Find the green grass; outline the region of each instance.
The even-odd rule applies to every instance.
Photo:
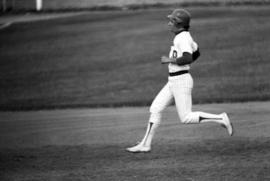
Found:
[[[206,181],[221,181],[225,180],[240,181],[269,180],[269,171],[269,140],[265,139],[248,140],[239,138],[232,141],[226,140],[222,140],[184,141],[180,143],[176,141],[171,141],[167,143],[162,142],[156,145],[157,151],[147,154],[131,154],[124,151],[123,145],[100,145],[92,146],[88,145],[72,146],[46,146],[32,149],[0,150],[0,154],[2,158],[0,165],[2,174],[4,180],[11,180],[18,181],[23,179],[27,181],[34,180],[40,181],[45,180],[91,180],[95,181],[118,180],[124,181],[151,180],[157,180],[172,181],[176,180],[183,181],[195,180]]]
[[[171,11],[168,9],[151,10],[100,12],[96,12],[70,18],[59,19],[30,23],[15,24],[0,31],[0,109],[32,109],[62,107],[97,106],[148,105],[162,87],[167,82],[167,67],[160,64],[160,57],[167,54],[173,37],[167,28],[166,15]],[[217,7],[189,8],[193,16],[191,32],[195,40],[199,43],[202,55],[198,61],[193,65],[191,70],[195,83],[193,94],[195,103],[262,100],[269,100],[270,96],[269,70],[270,66],[269,59],[270,50],[269,46],[270,39],[268,35],[270,28],[269,18],[270,14],[268,6],[259,6],[255,7]]]
[[[194,109],[213,113],[228,112],[236,132],[232,138],[228,135],[226,130],[219,125],[214,123],[185,125],[180,123],[175,107],[170,107],[164,111],[162,122],[155,135],[153,141],[151,153],[134,154],[126,152],[125,149],[133,145],[143,137],[149,115],[148,109],[144,107],[85,109],[52,110],[17,112],[0,112],[0,175],[1,181],[32,181],[59,181],[106,181],[110,180],[115,181],[189,181],[193,180],[198,181],[268,181],[270,177],[270,142],[269,138],[270,134],[270,102],[254,102],[250,103],[214,104],[195,105]]]
[[[154,7],[159,8],[157,7],[176,6],[213,6],[211,5],[218,6],[245,5],[262,5],[269,4],[270,2],[269,0],[255,0],[257,1],[251,0],[166,0],[168,1],[160,0],[142,0],[138,1],[134,0],[94,0],[82,0],[78,1],[70,0],[43,0],[43,10],[47,11],[48,10],[76,10],[85,9],[100,10],[117,9],[121,9],[122,7],[131,9],[150,8]],[[8,2],[8,9],[10,6],[10,10],[17,10],[30,9],[35,10],[34,0],[21,3],[16,1],[13,9],[12,8],[12,4]],[[2,3],[0,7],[1,8]]]
[[[258,5],[270,5],[270,0],[259,0],[253,1],[255,0],[166,0],[168,1],[160,0],[142,0],[138,1],[134,0],[122,0],[118,1],[112,0],[81,0],[77,1],[71,0],[44,0],[43,3],[42,10],[37,13],[46,12],[51,12],[80,11],[85,10],[96,11],[131,9],[135,10],[138,9],[164,8],[169,7],[173,8],[179,6],[183,7],[206,6],[234,6],[251,5],[249,6]],[[35,1],[29,1],[21,2],[17,0],[11,0],[6,3],[5,11],[0,11],[0,16],[2,15],[18,13],[32,12],[36,12],[36,8]],[[0,9],[4,10],[2,2],[0,4]]]

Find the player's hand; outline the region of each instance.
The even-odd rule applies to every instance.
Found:
[[[163,56],[161,58],[161,63],[164,64],[171,63],[172,61],[169,57]]]

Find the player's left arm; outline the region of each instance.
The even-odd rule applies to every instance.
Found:
[[[163,64],[170,63],[174,63],[180,65],[185,65],[190,64],[197,60],[200,55],[200,53],[199,48],[194,52],[192,54],[188,52],[184,52],[182,56],[177,58],[171,58],[164,56],[161,57],[161,63]]]
[[[193,52],[192,56],[193,62],[197,60],[200,56],[200,54],[201,56],[200,51],[198,47],[197,50],[194,52]]]

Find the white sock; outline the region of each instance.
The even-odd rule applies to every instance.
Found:
[[[152,140],[156,131],[156,130],[159,126],[161,119],[161,114],[159,113],[151,113],[148,125],[147,124],[147,129],[143,139],[142,138],[141,144],[145,146],[150,147],[152,142]]]
[[[212,122],[219,123],[219,124],[223,123],[223,119],[222,115],[218,114],[213,114],[202,112],[198,112],[199,114],[199,122],[204,123],[208,122]]]

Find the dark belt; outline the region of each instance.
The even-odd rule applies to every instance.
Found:
[[[176,76],[184,74],[190,72],[187,70],[182,70],[184,71],[172,72],[174,73],[169,73],[169,76]]]

